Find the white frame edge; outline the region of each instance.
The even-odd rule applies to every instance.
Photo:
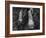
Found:
[[[14,4],[10,4],[10,34],[18,34],[29,33],[37,33],[42,32],[42,17],[43,19],[42,14],[43,16],[42,8],[43,10],[42,6],[34,5],[22,5]],[[40,8],[40,30],[30,30],[18,31],[12,31],[12,7],[22,7],[33,8]]]

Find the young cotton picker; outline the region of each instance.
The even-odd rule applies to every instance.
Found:
[[[30,27],[31,29],[34,28],[34,24],[32,15],[33,11],[32,7],[28,12],[29,20],[28,18],[29,22],[28,20],[29,29]]]

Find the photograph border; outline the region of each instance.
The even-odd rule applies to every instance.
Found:
[[[40,3],[30,2],[25,2],[13,1],[5,1],[5,37],[12,37],[25,36],[29,36],[40,35],[44,35],[45,33],[45,7],[44,3]],[[41,27],[43,28],[42,31],[44,32],[39,33],[41,32],[37,33],[31,33],[19,34],[10,34],[10,4],[14,4],[27,5],[36,5],[43,6],[43,12],[42,10],[43,14],[43,17],[42,15],[43,20],[41,21],[43,21],[42,24],[43,26]]]
[[[28,33],[37,33],[42,32],[42,14],[43,16],[42,10],[42,6],[36,5],[26,5],[14,4],[10,4],[10,34],[17,34]],[[19,7],[23,8],[21,7],[26,8],[39,8],[40,9],[39,14],[40,12],[40,29],[36,30],[38,29],[34,30],[28,30],[16,31],[14,30],[13,32],[12,27],[13,26],[12,23],[13,25],[12,19],[13,21],[12,17],[13,13],[12,8],[14,7]]]

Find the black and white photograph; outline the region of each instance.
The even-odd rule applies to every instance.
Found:
[[[40,29],[40,8],[28,8],[18,7],[14,7],[12,8],[13,10],[13,17],[12,15],[13,23],[13,28],[12,26],[13,30],[13,31],[20,30],[36,30]]]

